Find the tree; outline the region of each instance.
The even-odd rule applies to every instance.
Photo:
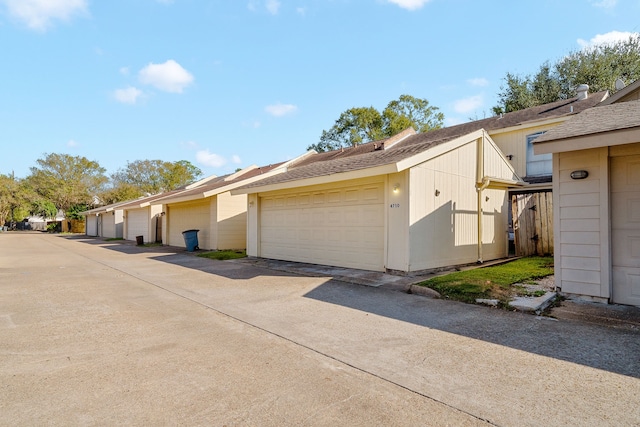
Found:
[[[319,152],[329,151],[342,148],[357,146],[358,144],[390,137],[411,126],[419,132],[424,132],[442,127],[444,119],[443,114],[439,112],[437,107],[430,106],[427,100],[413,97],[409,95],[401,95],[398,100],[391,101],[381,113],[373,107],[359,107],[346,110],[340,116],[329,130],[323,130],[319,142],[308,147],[309,150],[313,149]]]
[[[0,174],[0,226],[4,226],[7,221],[15,221],[14,212],[24,203],[21,199],[19,190],[20,184],[18,180],[17,181],[13,175],[12,176]]]
[[[504,79],[504,83],[498,95],[499,104],[493,108],[494,113],[505,113],[564,99],[570,99],[576,95],[576,88],[581,84],[588,84],[591,92],[608,90],[613,94],[616,90],[615,83],[618,78],[629,83],[640,78],[640,33],[631,36],[626,40],[589,47],[573,51],[551,66],[548,61],[543,64],[535,75],[518,76],[508,72]]]
[[[111,176],[112,180],[112,198],[117,199],[126,195],[126,199],[114,200],[117,201],[125,200],[131,195],[137,193],[134,198],[147,194],[155,194],[176,189],[193,182],[202,176],[202,171],[198,168],[187,161],[168,162],[159,160],[139,160],[132,162],[127,162],[127,166],[123,169],[120,169]]]
[[[88,160],[85,157],[51,153],[36,161],[39,167],[31,167],[31,175],[26,178],[27,183],[42,198],[51,202],[58,208],[66,212],[73,206],[77,204],[91,205],[95,196],[102,190],[108,179],[104,174],[105,170],[97,162]]]
[[[46,220],[47,219],[54,218],[57,216],[58,210],[55,205],[51,202],[43,199],[39,199],[32,203],[31,213],[34,215],[39,216]]]

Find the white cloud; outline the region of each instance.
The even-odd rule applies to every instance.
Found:
[[[80,144],[74,140],[69,140],[67,143],[67,147],[72,148],[80,147],[79,146]]]
[[[139,80],[144,84],[148,84],[166,92],[177,93],[182,93],[184,89],[194,81],[194,77],[178,63],[171,59],[162,64],[157,64],[151,63],[139,71]]]
[[[286,104],[276,103],[278,104],[269,105],[265,107],[265,111],[272,115],[276,117],[281,117],[286,115],[291,114],[297,111],[297,106],[292,104]]]
[[[130,72],[128,67],[121,67],[119,70],[120,74],[125,75],[129,75]]]
[[[196,159],[198,163],[205,166],[214,167],[220,167],[224,166],[227,162],[225,158],[217,154],[211,152],[207,149],[201,150],[196,153]]]
[[[10,15],[25,23],[29,29],[41,31],[45,31],[52,26],[54,20],[66,21],[70,20],[73,15],[87,13],[87,0],[0,0],[5,4]]]
[[[606,9],[610,9],[614,8],[617,4],[617,0],[591,0],[590,2],[593,6],[602,8]]]
[[[395,4],[404,9],[411,10],[415,10],[419,9],[431,0],[388,0],[389,3],[391,3]]]
[[[242,163],[241,159],[240,158],[238,155],[233,155],[232,158],[232,162],[236,164],[238,164]]]
[[[267,0],[265,5],[267,9],[270,14],[274,15],[278,14],[279,9],[281,5],[281,3],[277,0]]]
[[[122,103],[135,104],[140,96],[142,96],[142,91],[134,87],[131,86],[125,89],[118,89],[114,91],[114,98],[118,101]]]
[[[273,15],[277,15],[279,11],[282,3],[278,0],[267,0],[263,1],[255,0],[250,0],[246,7],[253,12],[257,12],[264,7],[267,11],[269,13]]]
[[[454,106],[454,110],[458,113],[462,114],[471,112],[475,110],[483,105],[483,99],[482,95],[476,95],[456,101],[455,100]]]
[[[473,79],[468,79],[467,82],[469,84],[472,86],[484,87],[489,85],[489,81],[485,78],[471,78]]]
[[[632,36],[636,35],[639,33],[628,32],[613,31],[603,34],[598,34],[592,38],[588,41],[582,39],[578,39],[577,42],[582,48],[592,47],[597,45],[610,44],[618,42],[628,40]]]

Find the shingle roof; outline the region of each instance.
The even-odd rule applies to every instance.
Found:
[[[537,121],[572,115],[594,106],[607,97],[607,91],[591,94],[587,99],[581,100],[575,98],[551,103],[497,116],[409,136],[397,143],[388,150],[380,149],[389,139],[366,143],[352,148],[348,148],[315,154],[302,159],[289,165],[286,172],[244,185],[240,188],[251,188],[359,170],[396,163],[441,144],[474,132],[483,129],[489,132]]]
[[[224,188],[251,178],[253,178],[271,171],[282,165],[285,162],[254,168],[232,179],[227,179],[234,174],[230,174],[218,177],[200,186],[187,190],[176,192],[154,200],[155,202],[159,202],[176,197],[185,198],[192,197],[196,198],[197,196],[204,197],[204,193],[211,192],[220,189],[222,192]]]
[[[589,135],[611,131],[640,127],[640,101],[631,101],[600,106],[587,110],[581,113],[560,125],[550,130],[543,135],[535,139],[533,143],[538,143]]]

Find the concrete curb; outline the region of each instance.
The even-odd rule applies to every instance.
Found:
[[[430,288],[424,286],[414,285],[410,285],[409,288],[408,293],[418,295],[424,296],[426,297],[439,299],[441,298],[441,294],[440,294],[436,291]]]

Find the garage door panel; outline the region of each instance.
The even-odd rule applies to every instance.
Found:
[[[611,158],[611,246],[613,287],[612,300],[617,303],[640,305],[640,156],[628,156]]]
[[[148,209],[135,209],[127,211],[127,240],[136,240],[136,236],[143,236],[144,241],[147,242],[151,241],[148,230],[149,213]]]
[[[384,201],[383,182],[361,186],[353,186],[323,191],[293,193],[282,196],[261,198],[261,256],[268,258],[377,270],[384,270]],[[281,199],[288,203],[277,203]]]

